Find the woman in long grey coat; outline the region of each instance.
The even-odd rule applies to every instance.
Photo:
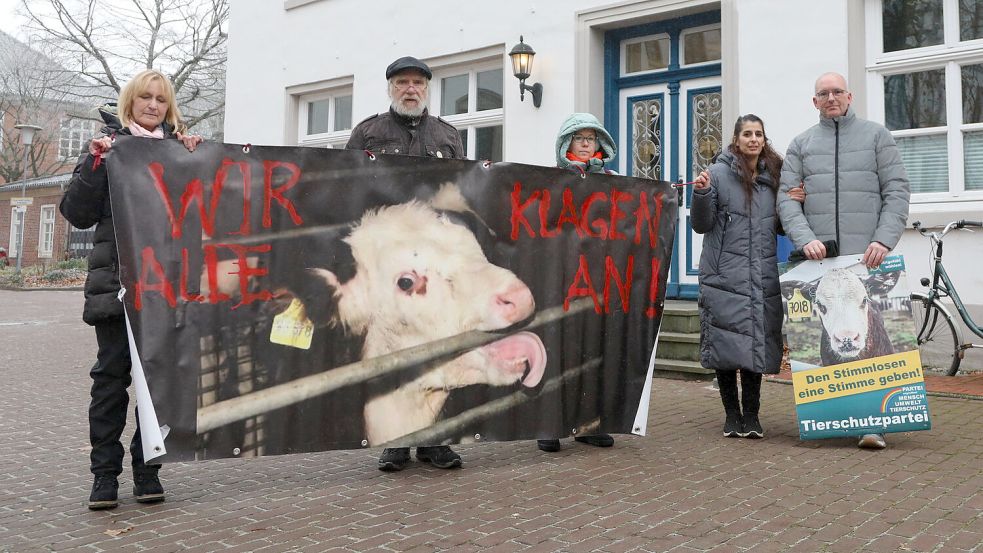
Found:
[[[693,231],[704,235],[700,267],[701,365],[715,370],[726,415],[723,436],[761,438],[765,435],[758,418],[762,374],[779,373],[782,351],[782,303],[776,257],[777,220],[775,203],[782,162],[780,155],[768,144],[762,120],[751,113],[738,118],[731,143],[695,182],[691,210]],[[737,371],[740,375],[742,394],[738,401]]]

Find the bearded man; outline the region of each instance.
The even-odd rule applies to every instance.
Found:
[[[450,124],[428,113],[429,95],[429,86],[432,75],[430,68],[423,62],[413,57],[401,57],[387,67],[388,93],[391,103],[389,111],[371,116],[359,123],[353,130],[345,149],[357,149],[380,153],[463,159],[466,153],[458,130]]]
[[[388,66],[386,74],[391,105],[388,112],[374,115],[362,121],[354,128],[346,149],[368,150],[377,153],[464,159],[465,153],[458,130],[447,122],[428,114],[429,88],[432,72],[426,64],[414,57],[401,57]],[[461,457],[447,446],[439,445],[430,446],[418,445],[416,454],[418,459],[440,468],[453,468],[462,466]],[[385,471],[400,471],[410,459],[409,448],[386,448],[378,460],[378,469]]]

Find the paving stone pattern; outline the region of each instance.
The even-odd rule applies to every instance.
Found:
[[[446,472],[415,461],[402,473],[382,473],[374,467],[378,449],[165,465],[161,473],[168,494],[166,503],[147,506],[133,502],[129,468],[121,477],[121,506],[114,511],[92,512],[84,507],[89,488],[87,431],[88,371],[95,349],[93,331],[80,322],[81,294],[77,292],[0,292],[0,552],[69,551],[95,552],[250,551],[548,552],[707,551],[724,552],[983,551],[983,401],[933,396],[929,401],[934,427],[930,432],[890,435],[887,451],[860,451],[852,438],[802,443],[796,433],[791,386],[767,381],[763,387],[764,441],[722,438],[723,417],[716,391],[705,383],[656,379],[647,437],[617,437],[615,447],[606,451],[564,439],[561,453],[541,453],[532,441],[461,446],[465,468]]]

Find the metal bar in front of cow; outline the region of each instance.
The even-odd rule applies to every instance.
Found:
[[[477,407],[469,409],[449,419],[440,421],[424,429],[400,437],[396,440],[379,445],[383,447],[397,447],[409,444],[443,443],[446,438],[461,433],[467,425],[504,412],[532,399],[527,392],[520,390],[506,396]],[[590,371],[599,368],[602,362],[601,358],[594,358],[575,368],[564,370],[562,374],[547,381],[538,394],[542,395],[560,389],[562,384],[573,380]]]
[[[502,334],[474,331],[465,333],[400,351],[346,365],[200,408],[197,413],[197,434],[202,434],[220,427],[310,399],[341,388],[357,384],[423,364],[433,359],[479,347],[503,338]],[[564,311],[561,305],[542,311],[525,329],[535,328],[593,308],[593,301],[587,297],[571,302],[569,311]]]

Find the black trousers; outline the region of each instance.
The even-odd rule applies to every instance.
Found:
[[[743,403],[743,416],[757,416],[760,408],[760,394],[762,374],[740,368],[741,394],[741,400],[738,399],[738,370],[716,370],[720,394],[726,414],[741,415],[742,411],[741,403]]]
[[[129,399],[128,388],[131,382],[131,364],[124,319],[97,324],[95,328],[98,346],[97,361],[89,372],[93,382],[90,394],[89,419],[90,441],[92,448],[90,456],[90,471],[96,475],[109,474],[118,476],[122,471],[124,451],[120,438],[126,423]],[[145,465],[143,456],[139,420],[137,416],[137,426],[130,445],[131,460],[134,472],[156,471],[160,465]]]

